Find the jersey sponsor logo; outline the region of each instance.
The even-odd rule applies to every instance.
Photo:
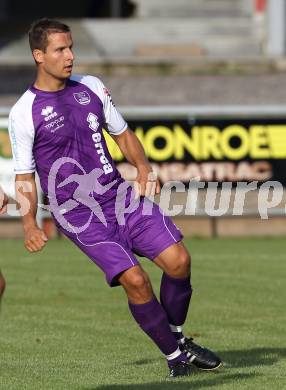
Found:
[[[41,112],[41,115],[44,116],[44,120],[47,121],[51,120],[52,119],[58,115],[57,112],[54,112],[54,107],[52,106],[46,106],[46,108],[43,108]]]
[[[51,133],[53,133],[60,129],[60,128],[64,126],[64,123],[62,123],[64,120],[64,116],[62,116],[58,118],[51,122],[44,126],[47,130],[51,130]]]
[[[73,95],[74,97],[77,102],[82,105],[88,105],[90,103],[91,99],[89,93],[86,91],[81,91],[83,92],[73,93]]]
[[[92,131],[93,130],[92,138],[96,150],[103,168],[104,173],[107,174],[113,172],[113,168],[109,161],[105,155],[105,153],[101,140],[102,140],[102,136],[101,134],[97,132],[98,126],[99,128],[98,118],[96,115],[90,112],[87,117],[87,122],[89,123],[89,127]]]

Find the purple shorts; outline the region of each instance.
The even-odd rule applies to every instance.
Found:
[[[148,201],[152,206],[152,211],[151,215],[145,215],[142,211],[145,198],[141,198],[138,208],[125,216],[125,225],[118,224],[118,220],[108,221],[106,226],[94,218],[90,222],[87,228],[83,232],[75,233],[67,230],[57,224],[61,232],[69,238],[105,273],[107,282],[111,286],[115,286],[119,285],[117,278],[122,272],[134,266],[139,264],[135,254],[154,260],[161,252],[173,244],[181,241],[183,237],[181,233],[169,217],[164,216],[163,212],[157,204]],[[84,209],[79,213],[69,213],[68,221],[76,226],[79,220],[86,221],[89,219],[90,209]]]

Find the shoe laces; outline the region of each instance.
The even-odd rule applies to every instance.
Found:
[[[195,352],[201,352],[204,348],[198,345],[193,342],[193,338],[187,338],[184,340],[186,340],[184,344],[184,346],[190,348]]]

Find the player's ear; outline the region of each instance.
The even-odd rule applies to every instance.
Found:
[[[32,53],[34,58],[36,62],[37,63],[41,63],[43,62],[43,58],[44,54],[42,50],[38,49],[34,49]]]

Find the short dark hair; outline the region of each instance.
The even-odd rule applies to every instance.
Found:
[[[68,33],[71,31],[69,26],[59,21],[47,18],[41,18],[41,19],[34,21],[31,26],[28,33],[29,39],[29,43],[32,52],[35,49],[39,49],[45,52],[48,44],[48,38],[49,34],[54,33]]]

